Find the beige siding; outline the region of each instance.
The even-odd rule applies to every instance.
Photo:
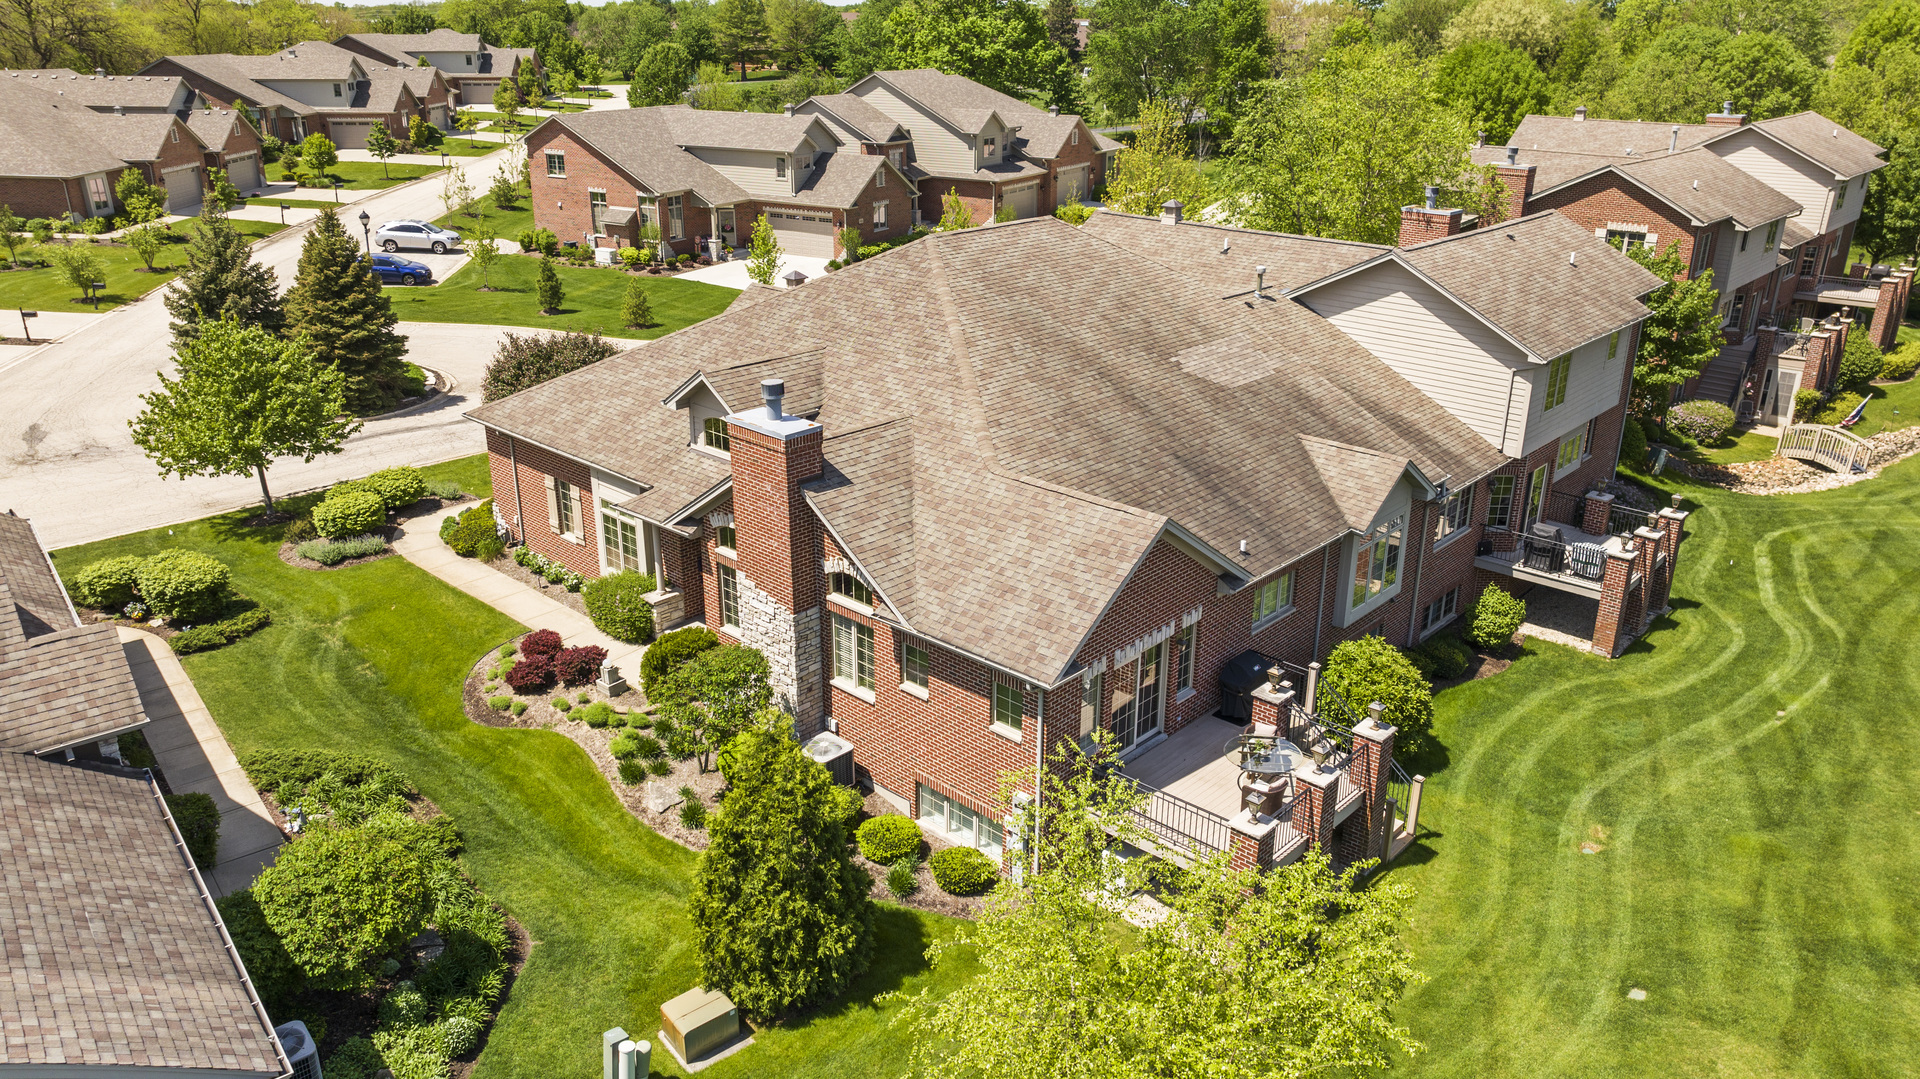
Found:
[[[1523,353],[1488,326],[1402,266],[1386,262],[1306,293],[1304,302],[1503,452],[1518,455],[1522,429],[1508,416],[1512,372],[1531,366]]]
[[[354,95],[348,84],[350,80],[344,77],[336,80],[259,80],[262,85],[305,104],[328,108],[346,108],[351,106]],[[335,85],[340,86],[341,94],[337,97],[332,93]]]
[[[796,115],[820,116],[819,122],[823,124],[843,143],[857,143],[863,141],[863,136],[824,115],[820,107],[810,100],[796,107]]]
[[[1528,454],[1586,425],[1588,421],[1618,404],[1624,376],[1630,334],[1623,331],[1617,353],[1609,359],[1607,337],[1574,350],[1569,372],[1565,400],[1549,411],[1541,408],[1548,377],[1548,366],[1539,365],[1526,372],[1526,418],[1521,455]]]
[[[1844,200],[1836,211],[1831,213],[1823,231],[1827,231],[1840,228],[1857,220],[1863,207],[1867,188],[1862,179],[1872,182],[1870,177],[1858,177],[1845,182],[1845,191]]]
[[[1741,234],[1730,222],[1721,225],[1721,232],[1715,254],[1715,285],[1723,296],[1731,293],[1772,272],[1777,262],[1778,239],[1771,250],[1767,245],[1768,226],[1763,224],[1751,231],[1747,238],[1747,250],[1740,251]]]
[[[1008,136],[1005,126],[995,121],[989,121],[984,127],[977,145],[976,157],[977,167],[985,167],[999,164],[1007,159],[1007,148]],[[990,138],[995,141],[995,153],[990,157],[985,152],[985,140]]]
[[[1357,559],[1362,536],[1348,535],[1340,545],[1340,562],[1329,598],[1335,609],[1335,624],[1345,627],[1363,622],[1393,600],[1411,582],[1406,570],[1411,559],[1414,541],[1413,520],[1413,499],[1416,492],[1414,482],[1404,475],[1392,489],[1369,525],[1369,530],[1386,525],[1397,517],[1401,520],[1403,531],[1399,573],[1394,583],[1356,608],[1353,604]]]
[[[774,161],[778,155],[762,151],[699,148],[687,151],[752,195],[771,198],[790,197],[794,188],[794,170],[790,165],[787,177],[776,177]]]
[[[1827,223],[1833,203],[1834,180],[1830,171],[1815,165],[1757,132],[1743,131],[1710,144],[1710,148],[1719,156],[1799,203],[1804,209],[1796,222],[1816,235],[1835,227]]]
[[[914,160],[923,169],[931,173],[950,175],[974,172],[974,149],[971,140],[958,134],[935,118],[903,100],[875,81],[870,81],[855,91],[870,104],[908,130],[912,135]]]
[[[421,55],[433,66],[447,72],[457,74],[471,74],[478,72],[478,58],[476,54],[466,53],[428,52]]]

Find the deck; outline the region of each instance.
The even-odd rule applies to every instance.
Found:
[[[1562,522],[1548,521],[1563,532],[1565,547],[1541,541],[1532,541],[1532,555],[1526,538],[1514,550],[1475,556],[1475,563],[1479,568],[1597,599],[1601,596],[1607,552],[1625,552],[1625,541],[1623,537],[1594,535]]]
[[[1193,804],[1223,819],[1230,819],[1243,808],[1243,796],[1238,785],[1240,769],[1228,755],[1228,746],[1245,728],[1210,715],[1194,720],[1126,764],[1121,773],[1133,780]]]

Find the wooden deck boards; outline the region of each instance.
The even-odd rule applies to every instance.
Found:
[[[1243,796],[1238,785],[1239,768],[1227,755],[1226,746],[1245,729],[1237,724],[1207,716],[1195,720],[1168,737],[1164,742],[1129,763],[1122,771],[1126,776],[1209,810],[1223,818],[1231,818],[1241,809]]]

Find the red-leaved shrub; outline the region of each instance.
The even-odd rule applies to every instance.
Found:
[[[524,694],[542,692],[554,685],[556,678],[554,658],[551,654],[528,655],[519,660],[507,674],[504,681],[517,693]]]
[[[595,680],[607,655],[606,649],[596,646],[582,646],[560,650],[553,658],[553,667],[561,681],[568,686],[578,686]]]
[[[519,645],[520,654],[527,657],[542,656],[550,656],[560,651],[563,647],[561,636],[555,631],[548,629],[541,629],[528,634]]]

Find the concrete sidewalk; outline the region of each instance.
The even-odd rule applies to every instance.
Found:
[[[441,519],[472,507],[469,503],[449,507],[434,516],[406,521],[392,546],[401,556],[447,583],[493,607],[531,629],[554,629],[568,647],[594,645],[601,647],[630,686],[638,687],[639,664],[647,646],[618,641],[597,630],[588,618],[538,590],[474,560],[455,555],[437,536]]]
[[[272,865],[285,838],[240,765],[177,658],[160,638],[125,627],[116,628],[150,724],[145,729],[145,736],[168,787],[175,794],[197,792],[211,795],[221,814],[217,865],[203,876],[216,898],[249,887],[263,868]]]

